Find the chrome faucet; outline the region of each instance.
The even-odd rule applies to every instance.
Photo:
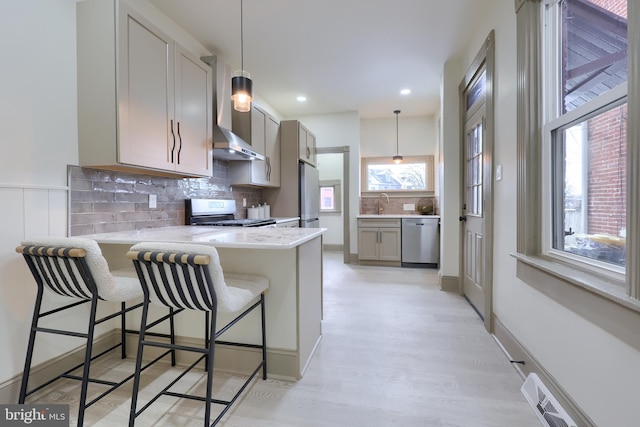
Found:
[[[385,197],[388,205],[389,203],[389,196],[385,193],[381,193],[379,194],[378,205],[378,215],[382,214],[383,210],[381,202],[382,198],[382,196],[386,196]]]

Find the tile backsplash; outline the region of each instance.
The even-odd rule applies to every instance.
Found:
[[[247,218],[247,209],[241,206],[244,197],[248,206],[262,202],[262,192],[260,188],[242,187],[230,187],[229,162],[215,159],[213,164],[214,172],[212,178],[171,178],[69,166],[69,188],[70,198],[69,221],[70,236],[116,231],[121,231],[179,225],[184,225],[184,200],[190,198],[210,198],[235,199],[237,208],[236,218]],[[149,208],[149,197],[153,193],[157,198],[156,209]]]
[[[419,203],[425,203],[428,207],[429,203],[433,206],[433,214],[440,214],[436,197],[393,197],[389,197],[389,202],[384,196],[380,199],[377,197],[360,197],[360,208],[359,213],[364,215],[373,214],[379,214],[379,201],[381,201],[383,210],[382,213],[387,214],[402,215],[421,214],[418,210]],[[408,210],[404,210],[404,205],[412,205],[414,209]]]

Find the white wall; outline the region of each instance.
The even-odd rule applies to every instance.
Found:
[[[459,218],[460,212],[460,136],[458,86],[464,74],[459,60],[452,58],[444,64],[441,84],[440,129],[441,138],[438,143],[439,161],[439,181],[438,185],[441,222],[440,245],[441,251],[439,275],[447,277],[459,277],[460,229]]]
[[[42,236],[66,236],[68,211],[67,164],[78,164],[76,42],[76,0],[2,0],[0,4],[0,35],[3,57],[0,84],[0,127],[4,136],[0,142],[4,155],[0,156],[0,340],[5,344],[0,347],[0,383],[13,378],[23,370],[29,328],[35,299],[36,287],[24,261],[14,250],[22,240]],[[51,359],[81,345],[80,341],[75,338],[44,335],[38,342],[34,358],[35,364]],[[87,307],[81,307],[72,312],[55,315],[54,326],[67,327],[87,325]],[[165,30],[196,54],[207,54],[206,50],[173,24],[165,19],[167,26]],[[136,5],[163,21],[143,0],[133,0]],[[105,324],[97,333],[110,326]]]
[[[360,121],[358,112],[347,112],[347,113],[297,117],[300,121],[316,135],[316,141],[317,147],[339,147],[346,146],[350,148],[349,157],[349,176],[350,184],[349,193],[350,215],[349,223],[350,225],[350,254],[357,254],[357,231],[356,216],[358,215],[359,199],[359,169],[360,147]]]
[[[6,0],[0,3],[0,34],[3,56],[0,84],[0,126],[3,131],[2,146],[4,155],[0,156],[0,284],[0,339],[4,344],[0,349],[0,383],[22,371],[28,333],[36,288],[21,257],[13,251],[24,238],[46,235],[65,236],[67,227],[67,192],[66,165],[78,162],[77,145],[75,0]],[[37,363],[66,351],[78,343],[59,338],[46,340],[47,345],[39,347],[35,359]],[[78,323],[75,316],[59,319],[64,324]]]
[[[517,225],[516,220],[517,164],[516,141],[516,32],[514,1],[500,0],[489,22],[479,26],[476,36],[465,55],[463,70],[467,68],[491,28],[496,30],[495,141],[494,166],[502,164],[502,180],[494,182],[495,217],[493,265],[494,273],[493,294],[495,315],[515,337],[545,368],[597,426],[637,426],[638,422],[636,397],[640,394],[640,316],[628,310],[607,308],[608,303],[603,303],[599,310],[589,310],[589,295],[579,292],[560,303],[537,290],[534,286],[551,280],[540,276],[528,284],[517,278],[516,261],[510,254],[516,252]],[[566,283],[557,283],[556,299],[568,293]],[[450,184],[445,170],[445,193],[458,190]],[[444,139],[445,163],[447,146],[449,141]],[[456,211],[446,215],[453,217]]]

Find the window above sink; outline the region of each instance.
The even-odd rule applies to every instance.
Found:
[[[395,164],[391,157],[368,157],[362,158],[361,177],[363,195],[373,195],[382,192],[389,193],[416,194],[433,194],[434,188],[434,159],[432,154],[424,156],[404,156],[402,163]]]

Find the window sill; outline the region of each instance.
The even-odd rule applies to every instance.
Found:
[[[534,268],[570,285],[588,292],[595,296],[613,303],[617,304],[635,312],[640,313],[640,301],[631,297],[626,294],[626,287],[624,283],[605,279],[593,274],[585,272],[562,263],[539,256],[529,256],[516,253],[512,255],[517,261]]]
[[[402,197],[435,197],[435,192],[432,190],[393,190],[367,191],[363,190],[360,195],[361,197],[370,198],[376,198],[380,196],[380,194],[387,194],[389,198]]]

